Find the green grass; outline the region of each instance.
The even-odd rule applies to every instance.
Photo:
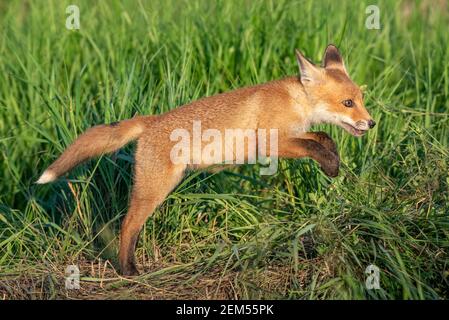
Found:
[[[0,1],[0,172],[0,299],[77,297],[84,298],[177,298],[374,299],[428,299],[449,298],[449,174],[448,170],[449,142],[449,15],[443,1],[376,1],[381,13],[381,30],[365,29],[365,8],[373,1],[163,1],[62,1]],[[105,259],[115,266],[120,222],[126,211],[132,176],[132,144],[114,154],[86,163],[52,185],[40,186],[33,184],[40,174],[81,132],[94,125],[129,118],[136,114],[159,114],[206,95],[296,74],[295,47],[318,62],[328,42],[338,44],[354,81],[367,85],[366,106],[379,125],[365,137],[357,139],[332,126],[322,126],[336,141],[343,161],[340,176],[329,181],[311,160],[281,161],[277,175],[260,177],[258,168],[245,166],[216,174],[201,172],[190,174],[147,222],[136,251],[143,275],[132,282],[119,278]],[[71,263],[79,264],[82,275],[80,292],[64,290],[64,269]],[[77,3],[81,12],[81,30],[72,31],[65,29],[65,7]],[[366,290],[364,269],[372,263],[381,268],[380,290]]]

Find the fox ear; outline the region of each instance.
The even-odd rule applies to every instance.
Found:
[[[325,52],[323,60],[323,67],[327,69],[339,69],[346,73],[346,69],[344,64],[343,59],[339,51],[335,45],[331,44],[329,44],[326,49]]]
[[[317,81],[319,78],[320,71],[318,67],[316,66],[310,61],[297,49],[296,50],[296,55],[299,67],[300,77],[301,82],[312,81]]]

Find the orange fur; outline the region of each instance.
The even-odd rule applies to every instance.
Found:
[[[300,75],[240,89],[201,99],[158,116],[138,117],[123,121],[114,126],[104,125],[93,127],[77,139],[44,173],[38,182],[43,183],[51,181],[86,159],[118,149],[131,140],[138,140],[136,153],[135,178],[129,211],[122,223],[120,251],[119,256],[121,271],[124,275],[138,274],[134,259],[134,252],[140,230],[150,215],[182,178],[186,169],[208,166],[204,162],[197,165],[173,164],[170,158],[170,153],[176,142],[170,140],[170,134],[176,129],[183,128],[191,133],[193,121],[201,120],[202,130],[216,129],[222,132],[229,128],[252,129],[277,129],[279,150],[277,156],[288,158],[310,157],[318,162],[325,173],[332,177],[338,175],[339,165],[339,158],[335,144],[328,135],[322,132],[308,132],[311,125],[324,122],[335,123],[357,136],[363,134],[374,123],[363,105],[362,91],[349,78],[338,50],[333,46],[327,46],[323,68],[315,66],[298,52],[297,55],[300,68]],[[350,109],[341,103],[349,99],[355,103]]]

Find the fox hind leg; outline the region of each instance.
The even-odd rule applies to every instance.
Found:
[[[134,253],[136,245],[138,241],[140,231],[146,220],[156,208],[157,204],[149,199],[141,199],[133,196],[131,200],[127,215],[123,221],[121,229],[119,258],[121,275],[128,276],[138,275],[138,271],[136,267]]]
[[[185,166],[172,164],[168,158],[166,162],[159,159],[151,159],[151,156],[141,157],[136,153],[135,179],[128,212],[123,221],[121,229],[119,259],[121,275],[130,276],[139,274],[135,262],[135,248],[142,228],[148,218],[154,211],[159,204],[163,202],[166,197],[179,182],[182,178],[185,170]],[[138,161],[140,157],[142,161]]]

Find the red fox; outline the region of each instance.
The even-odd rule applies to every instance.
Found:
[[[364,106],[362,90],[350,79],[339,51],[334,45],[328,45],[325,51],[322,66],[315,65],[296,50],[299,72],[298,76],[292,76],[262,84],[242,88],[201,99],[160,115],[139,116],[116,123],[91,127],[76,140],[63,153],[42,175],[36,183],[42,184],[51,182],[85,160],[116,150],[133,140],[138,140],[135,155],[134,183],[128,212],[122,223],[119,254],[120,272],[125,276],[138,275],[134,254],[140,231],[147,219],[162,202],[183,177],[186,170],[207,167],[210,163],[198,161],[197,164],[173,162],[170,155],[176,143],[171,136],[174,131],[180,128],[188,132],[192,132],[192,126],[195,121],[200,121],[203,129],[212,129],[219,133],[223,133],[230,128],[238,128],[246,130],[277,129],[277,141],[269,141],[278,144],[278,151],[266,154],[270,157],[291,158],[309,157],[317,161],[327,176],[334,177],[338,175],[340,161],[335,142],[325,132],[308,132],[313,124],[330,123],[340,126],[354,136],[361,136],[376,125]],[[245,148],[245,156],[247,160],[249,148]],[[195,150],[187,158],[195,158]],[[256,144],[262,143],[256,138]]]

